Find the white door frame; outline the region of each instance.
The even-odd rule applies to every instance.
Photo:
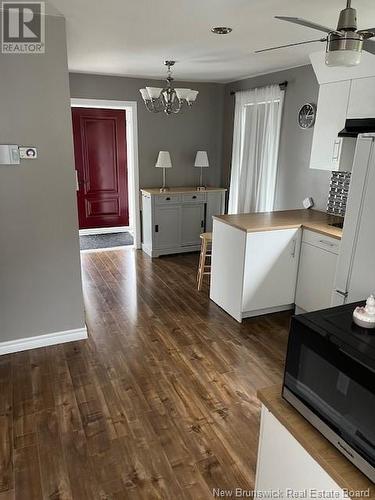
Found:
[[[141,248],[139,196],[139,170],[138,147],[137,105],[137,101],[123,101],[111,100],[71,98],[71,107],[79,107],[126,110],[126,125],[127,162],[128,178],[129,216],[129,228],[122,228],[122,230],[128,230],[133,233],[135,248]],[[120,228],[105,228],[94,230],[81,230],[79,234],[95,234],[113,232],[119,232]]]

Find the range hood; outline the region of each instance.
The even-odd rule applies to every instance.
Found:
[[[350,119],[346,120],[345,127],[342,131],[339,132],[338,137],[356,137],[360,134],[365,133],[375,132],[375,118],[367,118],[365,119]]]

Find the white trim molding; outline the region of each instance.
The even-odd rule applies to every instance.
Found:
[[[86,326],[82,328],[58,332],[31,337],[2,342],[0,342],[0,355],[2,355],[34,349],[49,346],[70,342],[87,339],[88,335]]]
[[[139,168],[138,145],[137,105],[137,101],[121,101],[111,100],[71,98],[71,107],[101,108],[106,109],[120,109],[125,110],[127,124],[126,131],[128,170],[128,182],[129,210],[130,228],[134,235],[134,246],[141,249],[141,233],[139,193]]]
[[[79,234],[80,236],[93,235],[108,234],[130,232],[133,236],[133,232],[132,229],[128,226],[122,226],[118,227],[111,227],[101,228],[85,229],[81,229],[79,230]]]

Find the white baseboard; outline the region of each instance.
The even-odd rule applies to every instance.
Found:
[[[79,340],[88,339],[87,328],[83,328],[64,331],[27,338],[18,339],[10,341],[0,342],[0,355],[8,354],[27,350],[65,343]]]
[[[181,246],[173,247],[165,249],[154,249],[150,246],[142,243],[142,250],[148,255],[153,258],[157,258],[164,255],[172,255],[177,254],[197,252],[201,250],[201,245],[195,245],[183,247]]]
[[[80,250],[80,253],[84,254],[87,253],[94,253],[107,252],[123,250],[131,249],[135,249],[135,245],[134,244],[132,245],[125,245],[114,247],[108,247],[96,249],[92,249]]]
[[[288,304],[286,305],[273,307],[245,312],[242,313],[242,319],[258,316],[272,314],[274,313],[286,311],[294,309],[294,304]]]
[[[91,235],[106,234],[117,233],[128,232],[132,234],[133,234],[133,230],[128,226],[122,226],[118,227],[110,227],[102,228],[84,229],[80,229],[79,231],[79,235],[82,236]]]

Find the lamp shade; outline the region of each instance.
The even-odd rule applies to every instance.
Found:
[[[186,99],[189,103],[191,103],[195,102],[199,93],[199,91],[191,90]]]
[[[168,151],[160,151],[156,162],[155,167],[160,168],[172,168],[172,164],[170,154]]]
[[[175,91],[178,99],[180,100],[184,99],[186,100],[190,94],[191,93],[191,89],[181,88],[176,88]]]
[[[163,89],[161,88],[150,87],[146,87],[146,89],[148,93],[150,98],[153,99],[157,99],[159,98],[161,93]]]
[[[194,166],[197,167],[209,167],[209,162],[208,155],[206,151],[197,151]]]
[[[145,101],[150,99],[149,93],[148,92],[146,88],[142,88],[144,89],[140,89],[140,94],[141,92],[142,97]]]

